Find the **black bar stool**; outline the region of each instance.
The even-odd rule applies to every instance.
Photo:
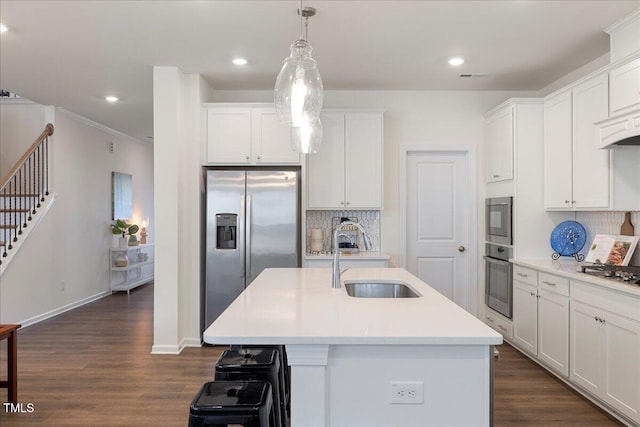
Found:
[[[270,348],[278,350],[282,375],[281,376],[282,391],[284,395],[283,397],[285,402],[287,417],[290,418],[290,370],[284,345],[260,345],[244,344],[242,345],[231,345],[229,349],[248,348]]]
[[[280,364],[279,357],[279,353],[276,349],[266,348],[236,348],[226,350],[222,353],[215,366],[215,377],[216,381],[220,380],[231,381],[268,381],[272,387],[273,404],[276,422],[279,427],[286,427],[286,404],[283,389],[283,375]]]
[[[188,427],[203,427],[226,426],[230,424],[237,424],[247,427],[276,427],[275,415],[272,398],[271,386],[268,382],[260,381],[217,381],[205,383],[193,400],[190,406],[190,413]]]

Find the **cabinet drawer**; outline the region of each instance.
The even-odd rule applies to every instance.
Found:
[[[513,272],[513,279],[522,282],[529,284],[533,286],[537,286],[537,272],[534,270],[526,268],[516,265],[514,265]]]
[[[605,288],[597,285],[579,281],[571,280],[571,301],[578,301],[592,306],[598,309],[605,310],[632,319],[636,321],[640,321],[640,298],[624,293],[618,292],[612,289]]]
[[[502,317],[498,315],[493,313],[490,309],[486,308],[485,319],[485,323],[499,333],[503,335],[503,337],[508,339],[512,339],[513,335],[512,326],[512,322],[507,320]]]
[[[540,272],[538,275],[538,284],[539,288],[546,289],[550,291],[555,292],[561,295],[569,296],[569,280],[561,277],[545,273]]]

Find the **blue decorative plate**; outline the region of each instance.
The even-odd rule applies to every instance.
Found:
[[[557,259],[561,256],[574,256],[578,261],[582,261],[584,259],[584,255],[577,253],[584,247],[586,240],[586,230],[581,224],[575,221],[568,220],[557,225],[552,232],[550,238],[551,247],[555,251],[552,256],[553,259]]]

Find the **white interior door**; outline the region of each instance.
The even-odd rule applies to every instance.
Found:
[[[469,162],[469,153],[465,151],[418,151],[406,153],[406,269],[468,311],[475,312],[475,305],[470,297],[471,255],[474,251],[469,251],[471,245],[470,232],[472,198],[469,192],[470,173]]]

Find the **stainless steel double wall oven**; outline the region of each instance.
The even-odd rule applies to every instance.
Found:
[[[512,318],[512,266],[509,260],[513,256],[512,223],[513,201],[512,197],[486,198],[486,242],[485,263],[485,302],[488,307],[508,318]]]

